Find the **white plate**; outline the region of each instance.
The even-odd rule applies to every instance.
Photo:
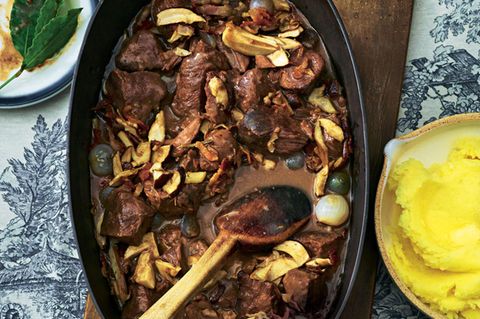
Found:
[[[78,57],[89,20],[93,13],[98,2],[97,0],[67,0],[71,8],[83,8],[79,18],[79,23],[76,32],[70,41],[62,51],[50,62],[40,68],[30,72],[24,71],[22,75],[13,81],[0,91],[0,109],[17,108],[29,106],[45,100],[60,92],[69,85],[73,77],[74,70]],[[0,27],[5,28],[5,17],[0,17]],[[0,0],[0,5],[4,5],[9,0]],[[0,10],[0,15],[5,14],[4,10]],[[17,70],[12,70],[13,75]]]

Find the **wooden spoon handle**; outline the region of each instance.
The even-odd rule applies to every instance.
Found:
[[[171,319],[180,308],[184,306],[187,301],[196,293],[198,289],[202,288],[223,263],[224,259],[231,251],[234,247],[237,241],[234,237],[231,237],[221,232],[218,236],[202,256],[181,279],[171,288],[151,307],[139,318],[142,319]]]

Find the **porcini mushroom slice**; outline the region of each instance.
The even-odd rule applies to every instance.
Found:
[[[149,141],[153,141],[164,142],[165,138],[165,119],[164,112],[160,111],[156,116],[154,123],[152,124],[148,134],[148,139]]]
[[[314,191],[316,196],[319,197],[323,195],[324,195],[326,182],[328,178],[329,171],[329,167],[330,166],[326,165],[316,174],[314,181]]]
[[[338,112],[337,111],[328,97],[325,97],[324,94],[325,87],[323,85],[322,87],[316,88],[312,91],[308,98],[308,102],[315,106],[319,107],[319,108],[325,112],[330,114],[334,114]]]
[[[289,60],[285,50],[281,49],[279,49],[268,55],[267,54],[267,58],[271,61],[273,65],[277,67],[281,67],[285,66],[289,64]]]
[[[153,232],[149,232],[143,236],[141,244],[137,246],[129,246],[125,252],[124,257],[127,260],[134,257],[147,250],[151,252],[153,257],[158,258],[159,256],[158,248],[155,239],[154,234]]]
[[[274,250],[282,252],[287,254],[292,257],[297,264],[297,265],[301,266],[302,265],[308,261],[310,257],[307,251],[302,244],[296,241],[288,240],[274,247]]]
[[[188,9],[184,8],[171,8],[162,11],[157,14],[157,26],[161,26],[166,25],[179,23],[192,24],[198,22],[206,22],[206,20],[192,11]]]
[[[150,142],[141,142],[137,147],[136,151],[132,152],[132,160],[133,158],[132,165],[135,167],[139,166],[146,163],[150,161],[151,153]]]
[[[186,176],[185,181],[186,184],[197,184],[201,183],[205,180],[206,176],[206,172],[205,171],[201,171],[199,172],[186,172]]]
[[[155,149],[155,147],[152,156],[152,163],[154,163],[154,167],[157,163],[158,164],[158,168],[161,169],[161,164],[165,161],[169,154],[171,149],[171,145],[164,145]]]
[[[323,119],[319,119],[320,125],[321,127],[325,129],[326,133],[335,139],[340,142],[343,142],[344,138],[344,134],[342,128],[330,119],[322,118]]]
[[[151,289],[155,289],[155,274],[153,266],[153,262],[151,254],[148,250],[141,253],[137,263],[133,277],[133,280],[137,283],[147,288]]]
[[[181,271],[181,267],[180,266],[176,266],[160,259],[156,260],[155,261],[155,265],[159,273],[163,275],[167,275],[171,277],[175,277]]]
[[[170,195],[176,191],[180,185],[182,180],[181,174],[177,171],[174,171],[172,176],[162,188],[166,193]]]
[[[274,37],[273,36],[257,35],[252,34],[240,27],[236,26],[232,23],[227,23],[226,27],[222,35],[222,39],[225,44],[232,49],[245,55],[249,56],[264,55],[268,55],[280,49],[284,49],[285,50],[298,48],[302,44],[299,42],[291,39]]]

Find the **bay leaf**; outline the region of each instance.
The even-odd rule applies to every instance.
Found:
[[[32,42],[32,44],[24,58],[23,67],[28,70],[43,63],[61,50],[69,41],[72,36],[75,32],[78,24],[78,17],[82,9],[73,9],[68,11],[67,15],[57,16],[54,18],[42,29],[40,33],[36,35]]]
[[[43,28],[47,25],[49,21],[55,17],[57,13],[57,9],[58,5],[57,0],[45,0],[44,4],[43,5],[40,10],[35,29],[35,35],[39,34]]]
[[[35,31],[38,18],[40,14],[40,10],[46,0],[15,0],[12,8],[9,28],[10,26],[12,40],[15,47],[24,58],[35,36]]]

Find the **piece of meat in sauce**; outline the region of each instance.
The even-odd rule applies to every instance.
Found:
[[[282,282],[290,305],[295,309],[301,312],[306,311],[307,303],[312,295],[315,293],[313,290],[316,286],[315,282],[319,279],[318,275],[304,270],[296,269],[291,270],[283,277]]]
[[[235,162],[237,155],[238,144],[231,133],[228,129],[216,129],[207,133],[204,139],[204,151],[200,150],[200,170],[213,171],[218,170],[220,163],[224,160],[231,162]]]
[[[312,258],[315,257],[328,258],[333,257],[332,254],[336,254],[341,248],[341,244],[344,240],[346,236],[346,229],[335,229],[330,231],[313,231],[305,232],[295,235],[293,239],[301,243],[307,250]],[[331,261],[335,263],[335,259]]]
[[[253,108],[257,108],[258,105],[263,104],[263,98],[268,95],[268,93],[275,91],[272,85],[271,81],[263,70],[255,68],[247,71],[242,75],[235,79],[234,84],[235,97],[239,108],[245,112],[246,112]]]
[[[131,297],[125,304],[123,308],[121,318],[124,319],[137,319],[147,310],[159,299],[161,295],[157,293],[153,290],[146,288],[144,286],[136,284],[130,284],[130,293]]]
[[[282,155],[291,154],[300,150],[307,144],[308,137],[302,129],[300,123],[284,112],[274,112],[270,109],[265,107],[258,107],[247,112],[239,125],[239,136],[241,140],[249,146],[263,153],[270,153],[267,147],[269,140],[273,145],[273,154],[277,154]],[[277,136],[272,138],[274,131]]]
[[[191,8],[191,1],[187,0],[153,0],[151,4],[151,12],[153,21],[156,21],[157,14],[164,10],[172,8]]]
[[[248,314],[254,314],[260,312],[264,312],[268,315],[276,312],[276,309],[280,294],[276,285],[270,282],[264,282],[251,279],[246,273],[239,273],[239,291],[238,308],[240,316],[245,316]]]
[[[185,308],[183,318],[188,319],[222,319],[218,313],[214,308],[206,296],[201,294],[193,298],[193,299]]]
[[[133,71],[156,70],[169,71],[173,69],[177,64],[181,62],[181,57],[175,54],[173,50],[164,51],[162,49],[160,41],[154,33],[148,30],[140,30],[134,34],[124,42],[121,49],[116,58],[116,66],[121,69],[127,71]]]
[[[217,41],[216,41],[218,49],[225,55],[232,69],[239,71],[241,73],[243,73],[247,71],[250,62],[250,58],[226,46],[221,39],[222,38],[217,38]]]
[[[176,266],[182,266],[182,237],[180,227],[172,225],[167,225],[158,233],[156,237],[160,252],[160,258],[165,261],[170,263]]]
[[[130,116],[143,122],[147,120],[151,113],[153,108],[158,107],[161,101],[167,93],[165,84],[158,73],[143,71],[129,73],[115,68],[110,74],[106,82],[107,95],[113,100],[114,106],[120,110],[125,117]]]
[[[205,99],[205,94],[203,89],[206,81],[207,72],[217,70],[224,70],[228,69],[228,63],[224,55],[220,52],[212,48],[203,41],[198,41],[193,48],[193,53],[182,61],[176,80],[177,88],[171,108],[175,115],[182,117],[188,117],[194,115],[199,114]]]
[[[294,51],[290,59],[292,66],[287,67],[280,70],[280,74],[279,83],[282,88],[290,90],[305,90],[312,86],[318,78],[324,67],[325,62],[324,61],[320,54],[312,50],[307,50],[302,47]]]
[[[141,240],[146,231],[150,225],[151,220],[154,214],[154,210],[147,204],[143,200],[136,197],[130,191],[121,187],[114,190],[107,198],[105,205],[105,213],[101,229],[101,235],[113,237],[122,242],[129,244],[138,244]]]

